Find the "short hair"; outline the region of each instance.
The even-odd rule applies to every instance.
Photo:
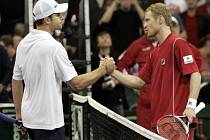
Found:
[[[111,34],[109,32],[104,30],[104,31],[99,32],[97,35],[97,37],[102,36],[106,34]]]
[[[162,16],[164,17],[166,24],[167,25],[171,27],[172,23],[171,17],[171,13],[170,11],[165,4],[161,3],[154,3],[156,4],[152,4],[145,10],[146,12],[151,11],[155,18],[156,18],[161,15]]]
[[[43,24],[44,22],[44,17],[43,19],[35,20],[34,23],[36,26],[39,26]],[[51,16],[47,16],[50,18],[52,18],[52,15],[49,15]]]
[[[7,47],[10,45],[14,46],[13,45],[13,40],[11,35],[3,35],[0,37],[0,42],[1,40],[4,44],[6,48]]]
[[[37,26],[39,26],[43,24],[44,20],[45,19],[41,19],[34,21],[34,24]]]
[[[97,44],[98,42],[98,38],[102,36],[107,34],[111,36],[109,32],[105,30],[101,31],[97,34],[96,39]]]

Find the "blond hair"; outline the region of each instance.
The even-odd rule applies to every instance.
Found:
[[[162,16],[164,17],[166,24],[166,25],[171,27],[172,23],[171,17],[171,13],[169,9],[167,8],[165,4],[161,3],[154,3],[156,4],[151,4],[146,10],[146,12],[151,11],[154,17],[156,18],[161,15]]]

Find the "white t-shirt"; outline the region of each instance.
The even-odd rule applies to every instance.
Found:
[[[25,127],[35,129],[45,129],[50,130],[64,126],[64,121],[62,101],[62,81],[66,82],[70,80],[77,75],[74,67],[69,59],[66,51],[62,44],[57,41],[47,32],[34,29],[22,40],[17,48],[16,60],[13,75],[13,80],[24,80],[25,87],[22,101],[21,112],[23,124]]]

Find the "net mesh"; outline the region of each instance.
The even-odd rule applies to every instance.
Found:
[[[71,98],[71,120],[72,124],[71,129],[72,127],[70,134],[72,134],[72,140],[145,140],[149,139],[156,140],[164,140],[164,138],[146,129],[136,124],[117,114],[96,102],[96,101],[89,97],[83,97],[78,95],[72,94],[70,98]]]

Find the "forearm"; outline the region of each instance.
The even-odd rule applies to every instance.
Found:
[[[192,98],[197,100],[199,93],[200,90],[201,76],[199,72],[196,72],[191,74],[190,83],[190,91],[189,98]]]
[[[80,75],[77,76],[68,82],[73,89],[74,90],[79,91],[77,90],[81,90],[93,84],[104,75],[106,74],[106,71],[104,67],[100,67],[95,70],[91,72]]]
[[[146,81],[144,81],[138,77],[136,76],[130,75],[126,75],[117,70],[113,70],[115,71],[111,74],[112,77],[116,79],[116,80],[122,84],[127,87],[138,89],[139,89],[144,86],[145,82]]]
[[[22,80],[12,80],[12,91],[14,103],[16,112],[16,114],[19,114],[20,116],[21,112],[21,105],[23,93],[23,87]]]
[[[140,5],[137,5],[136,8],[136,10],[141,20],[143,21],[144,17],[144,11]]]
[[[114,1],[111,6],[107,8],[107,9],[100,20],[99,19],[99,24],[106,23],[110,22],[111,19],[115,10],[116,10],[116,5]]]
[[[188,102],[186,106],[186,108],[183,113],[183,115],[186,115],[187,116],[190,123],[192,123],[194,117],[196,117],[195,111],[197,100],[199,93],[200,86],[201,80],[201,76],[199,72],[194,72],[196,73],[192,73],[190,79],[190,92]]]
[[[129,66],[122,64],[124,63],[118,63],[117,68],[118,70],[124,73],[125,71],[127,71],[125,72],[130,74],[131,72],[130,71],[130,67],[127,67]]]

